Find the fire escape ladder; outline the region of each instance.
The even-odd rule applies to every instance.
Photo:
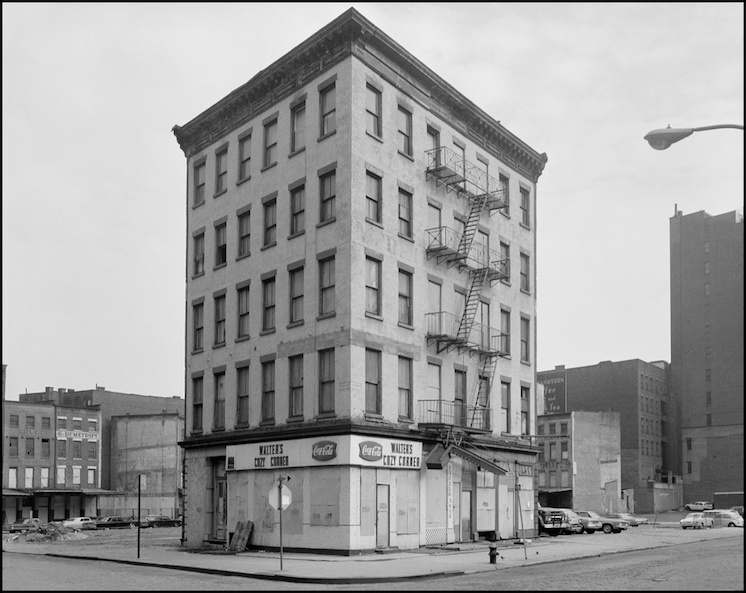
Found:
[[[477,227],[487,199],[487,194],[481,194],[474,197],[471,201],[471,207],[460,242],[459,249],[459,253],[468,256],[475,236]]]
[[[499,356],[496,354],[482,355],[482,363],[471,399],[470,411],[469,426],[475,428],[490,428],[488,415],[490,407],[490,396],[493,379]],[[480,393],[483,379],[486,380],[484,397],[480,399]]]
[[[463,343],[467,343],[470,335],[481,294],[485,281],[489,273],[489,268],[484,267],[476,269],[472,273],[472,280],[464,309],[464,313],[461,319],[457,334],[458,339]]]

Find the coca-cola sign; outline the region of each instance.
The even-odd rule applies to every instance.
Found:
[[[328,461],[335,458],[337,454],[336,451],[337,443],[330,441],[320,441],[312,444],[312,456],[315,460],[322,461]]]
[[[359,450],[360,448],[359,457],[367,461],[377,461],[382,459],[383,455],[383,449],[382,445],[374,441],[366,441],[359,443]]]

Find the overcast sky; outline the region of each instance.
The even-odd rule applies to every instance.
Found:
[[[702,210],[714,215],[743,208],[744,132],[730,129],[699,132],[663,152],[651,149],[642,137],[654,128],[743,124],[744,85],[743,3],[170,3],[2,3],[3,66],[2,327],[7,399],[50,386],[81,390],[103,385],[109,390],[159,396],[184,395],[186,160],[171,131],[204,111],[352,6],[409,52],[549,160],[537,187],[538,370],[589,365],[605,360],[670,360],[669,221],[676,205],[686,214]]]

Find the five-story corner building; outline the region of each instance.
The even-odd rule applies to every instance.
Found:
[[[494,537],[513,538],[534,529],[533,468],[538,451],[525,436],[536,432],[536,233],[537,181],[548,159],[517,138],[352,8],[174,133],[187,159],[186,393],[184,539],[188,547],[229,540],[241,522],[252,522],[251,545],[272,548],[280,545],[276,491],[279,481],[292,494],[282,517],[284,548],[352,553]]]

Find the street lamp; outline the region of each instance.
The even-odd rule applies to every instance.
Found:
[[[649,143],[651,147],[657,150],[665,150],[672,144],[690,136],[693,132],[725,128],[745,129],[743,125],[731,124],[716,125],[692,128],[671,128],[669,124],[668,128],[654,130],[645,135],[644,139]]]

